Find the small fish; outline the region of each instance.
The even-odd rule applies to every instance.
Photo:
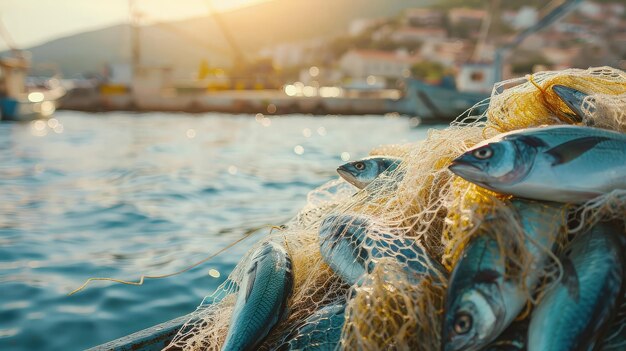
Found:
[[[529,322],[528,318],[523,320],[513,322],[497,339],[481,350],[482,351],[526,351],[527,345],[527,334]]]
[[[572,242],[568,258],[573,266],[577,279],[575,288],[577,292],[573,294],[572,289],[564,284],[559,284],[547,292],[532,313],[529,329],[529,351],[549,350],[553,351],[568,350],[592,350],[601,335],[607,328],[621,297],[624,286],[624,268],[626,264],[626,245],[624,245],[624,225],[622,221],[600,223],[594,226],[590,231],[579,236]]]
[[[358,188],[363,189],[377,178],[381,174],[384,172],[393,172],[402,161],[400,158],[375,156],[357,161],[347,163],[337,168],[337,171],[341,177]]]
[[[496,192],[532,199],[569,203],[580,203],[616,189],[626,189],[626,134],[596,128],[573,126],[551,126],[540,128],[534,128],[506,133],[480,143],[453,161],[448,168],[455,174],[471,182]]]
[[[429,257],[422,246],[414,239],[387,233],[381,233],[370,218],[364,216],[344,215],[331,215],[324,219],[319,229],[320,241],[320,249],[322,256],[329,266],[345,281],[350,284],[359,284],[364,275],[372,272],[378,259],[388,257],[396,259],[405,269],[408,274],[408,279],[415,281],[420,280],[422,276],[427,275],[439,280],[448,275],[445,268],[438,262]]]
[[[325,306],[320,309],[307,318],[302,326],[295,331],[295,336],[286,342],[286,346],[278,349],[282,351],[292,350],[309,351],[333,351],[337,349],[340,341],[343,327],[345,320],[345,312],[346,304],[345,300],[341,300],[335,303]]]
[[[513,321],[519,314],[526,304],[528,296],[526,292],[529,288],[535,286],[539,278],[538,272],[545,262],[561,227],[562,210],[561,206],[518,199],[511,202],[518,214],[527,239],[522,243],[532,258],[530,273],[524,279],[507,272],[506,262],[495,237],[489,226],[492,222],[502,220],[497,218],[486,220],[476,236],[468,244],[465,251],[453,270],[447,289],[442,337],[442,351],[467,351],[480,350],[498,337]],[[503,236],[508,233],[498,233]]]
[[[287,251],[281,246],[272,242],[266,242],[254,252],[245,276],[242,280],[232,315],[228,332],[222,350],[256,350],[260,344],[278,322],[284,318],[287,312],[287,301],[291,294],[293,286],[292,263]]]
[[[322,223],[319,228],[320,242],[320,251],[322,256],[326,262],[333,270],[337,274],[345,281],[350,284],[356,284],[367,272],[372,270],[374,267],[365,267],[369,259],[369,254],[362,244],[363,239],[366,235],[368,225],[362,218],[349,216],[345,217],[337,216],[328,216]]]

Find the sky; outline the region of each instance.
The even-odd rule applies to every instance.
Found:
[[[129,22],[129,0],[0,0],[0,17],[13,40],[19,48],[25,48],[57,38],[84,31],[96,29],[123,22]],[[207,0],[133,0],[139,12],[143,14],[143,23],[202,16],[208,13]],[[213,7],[218,11],[226,11],[237,8],[268,0],[211,0]],[[8,49],[7,43],[0,39],[0,51]]]

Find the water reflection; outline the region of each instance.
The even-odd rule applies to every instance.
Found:
[[[263,236],[261,232],[207,263],[177,277],[148,281],[141,287],[100,283],[72,297],[65,296],[89,277],[105,276],[131,280],[139,278],[141,274],[158,275],[180,270],[233,242],[246,231],[265,224],[280,224],[305,203],[306,192],[335,176],[335,168],[346,160],[365,156],[369,149],[383,143],[395,143],[423,138],[425,131],[410,129],[405,119],[294,116],[284,117],[209,115],[195,116],[157,113],[141,115],[121,113],[92,115],[80,113],[57,112],[54,119],[26,124],[0,123],[0,288],[3,296],[0,308],[0,349],[23,350],[73,350],[93,346],[191,311],[224,280],[250,245]]]

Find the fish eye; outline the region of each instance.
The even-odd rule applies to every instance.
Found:
[[[460,334],[465,334],[469,332],[472,327],[473,321],[471,315],[467,313],[463,312],[460,313],[459,313],[455,316],[454,325],[454,329],[455,333]]]
[[[354,167],[358,170],[364,170],[365,168],[365,164],[362,162],[356,162],[354,165]]]
[[[478,159],[486,159],[490,158],[493,154],[493,152],[491,148],[487,147],[483,147],[473,151],[472,155]]]

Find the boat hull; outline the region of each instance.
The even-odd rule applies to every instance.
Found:
[[[0,98],[0,114],[3,120],[22,121],[29,121],[37,119],[48,118],[53,114],[56,109],[56,101],[51,100],[47,100],[39,102],[32,102],[5,97],[6,98]]]
[[[177,333],[192,316],[186,315],[157,325],[106,343],[86,350],[87,351],[159,351],[167,347]]]
[[[416,116],[424,120],[452,120],[461,115],[473,106],[489,97],[489,93],[462,92],[452,87],[436,86],[414,79],[406,79],[407,88],[405,98],[410,105]],[[472,114],[483,113],[487,106],[481,106]]]

